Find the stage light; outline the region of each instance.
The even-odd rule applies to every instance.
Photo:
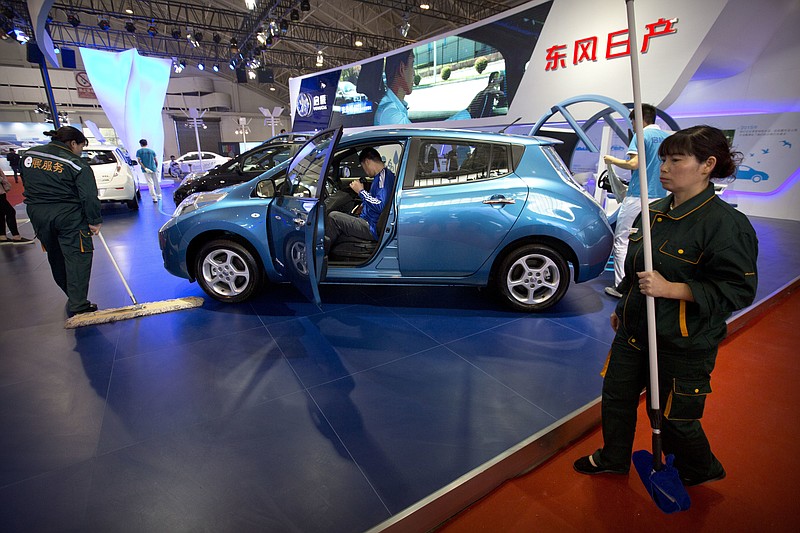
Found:
[[[14,31],[13,29],[13,35],[19,44],[26,44],[30,39],[30,37],[25,34],[23,30],[19,29],[15,29]]]
[[[80,25],[80,19],[76,14],[70,13],[67,17],[67,21],[71,26],[76,27]]]
[[[399,31],[402,37],[406,38],[411,27],[410,21],[406,20],[401,24],[400,28],[399,26]]]
[[[173,28],[171,31],[171,36],[176,40],[181,38],[181,33],[180,29],[176,28]]]
[[[235,59],[231,59],[229,63],[229,67],[231,70],[235,70],[236,68],[236,61]]]
[[[133,14],[133,10],[129,8],[128,8],[124,10],[126,14],[132,15]]]
[[[178,74],[182,72],[186,64],[182,61],[179,62],[177,61],[173,63],[173,69],[174,73]]]
[[[430,2],[421,2],[419,5],[420,9],[425,10],[429,10],[431,6]]]
[[[276,90],[274,86],[272,85],[270,85],[269,89],[270,91],[274,91]]]
[[[148,25],[147,32],[151,37],[154,37],[158,34],[156,25],[154,21],[150,21],[152,22]]]
[[[316,61],[316,66],[318,67],[322,67],[324,62],[323,54],[321,50],[317,52]]]
[[[197,66],[198,70],[203,71],[205,70],[205,66],[203,62],[199,62]]]
[[[363,42],[361,38],[357,36],[355,36],[353,44],[357,47],[361,47],[363,46]]]
[[[279,28],[277,23],[275,20],[271,20],[268,24],[268,27],[270,35],[274,36],[278,34],[279,32]]]
[[[110,24],[107,16],[99,16],[98,19],[98,27],[105,31],[108,31],[110,27]]]
[[[129,21],[125,23],[125,29],[130,33],[135,33],[136,29],[135,25],[133,21]]]
[[[256,79],[256,73],[254,70],[250,69],[248,69],[247,74],[249,79],[253,80]]]
[[[239,53],[238,43],[236,39],[232,38],[230,41],[230,50],[231,54],[235,54]]]
[[[303,0],[300,4],[300,10],[306,12],[311,10],[310,2],[308,0]]]
[[[284,35],[288,32],[289,24],[287,20],[283,19],[280,22],[280,32],[283,36]]]
[[[220,44],[221,40],[222,40],[221,36],[217,33],[215,33],[212,38],[213,42],[216,44]]]
[[[213,71],[215,72],[219,72],[220,68],[218,64],[214,64],[212,68]]]
[[[290,18],[292,21],[299,21],[300,19],[300,15],[298,10],[296,9],[292,9],[291,13]]]

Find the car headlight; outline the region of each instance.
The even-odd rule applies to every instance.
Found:
[[[196,172],[190,173],[186,176],[185,176],[181,182],[180,186],[182,186],[194,180],[202,177],[208,174],[208,173],[209,172],[206,171],[202,172]]]
[[[195,193],[190,195],[181,202],[176,208],[172,216],[173,218],[190,213],[196,210],[219,201],[227,196],[227,192],[214,191],[210,192]]]

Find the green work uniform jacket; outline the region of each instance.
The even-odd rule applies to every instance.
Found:
[[[29,205],[61,207],[72,205],[80,207],[89,225],[96,225],[102,223],[101,209],[96,182],[93,172],[87,163],[77,156],[64,144],[58,141],[53,141],[48,144],[31,148],[25,152],[21,162],[25,186],[25,203]]]
[[[716,348],[727,332],[726,321],[733,311],[744,308],[753,302],[756,294],[758,241],[755,232],[746,216],[715,195],[713,185],[709,184],[705,191],[677,207],[670,210],[673,194],[650,204],[649,215],[653,248],[653,268],[668,281],[689,284],[695,302],[655,297],[657,341],[659,349],[674,351],[703,350]],[[647,350],[646,298],[639,290],[637,272],[645,271],[641,215],[633,224],[625,266],[625,276],[619,288],[623,295],[615,310],[621,323],[617,334],[625,337],[630,346]]]

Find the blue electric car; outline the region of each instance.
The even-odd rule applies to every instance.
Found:
[[[564,297],[572,277],[576,283],[592,279],[603,272],[612,247],[612,232],[602,208],[574,179],[555,151],[554,140],[492,133],[452,130],[399,128],[342,135],[341,129],[324,131],[308,141],[291,160],[245,183],[211,192],[194,194],[185,199],[159,233],[165,267],[171,274],[199,282],[205,293],[222,302],[243,302],[268,282],[292,282],[313,301],[320,303],[318,283],[446,285],[488,286],[515,310],[527,312],[547,309]],[[377,149],[388,168],[397,176],[395,187],[378,223],[379,241],[340,240],[325,254],[324,227],[326,213],[333,211],[351,212],[359,201],[348,185],[353,180],[372,181],[359,166],[358,153],[367,146]]]

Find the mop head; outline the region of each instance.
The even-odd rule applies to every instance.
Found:
[[[653,455],[644,449],[633,453],[633,463],[646,489],[658,507],[664,512],[669,514],[674,512],[688,510],[690,506],[690,498],[680,479],[678,471],[673,467],[674,455],[667,455],[662,469],[657,471],[653,470]]]
[[[65,329],[72,329],[85,326],[107,323],[175,311],[183,310],[202,306],[204,300],[198,296],[181,298],[140,304],[124,307],[99,310],[95,312],[79,314],[67,319],[65,323]]]

